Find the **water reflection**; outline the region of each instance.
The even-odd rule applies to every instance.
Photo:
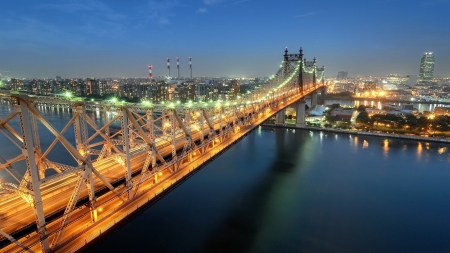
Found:
[[[363,142],[363,148],[368,148],[369,147],[369,143],[365,140]]]
[[[421,142],[418,142],[417,151],[417,158],[420,159],[422,154],[423,149],[422,144]]]
[[[389,148],[389,140],[385,139],[383,142],[383,154],[386,158],[388,156]]]
[[[152,244],[152,250],[159,252],[389,252],[445,252],[448,241],[444,234],[450,234],[450,221],[447,217],[450,206],[450,172],[445,154],[449,145],[444,144],[428,143],[429,150],[421,148],[427,144],[414,141],[342,134],[334,134],[334,138],[308,131],[297,130],[295,134],[291,131],[263,127],[260,135],[254,132],[249,135],[146,211],[92,248],[89,252],[112,249],[139,252]],[[150,225],[158,233],[154,238],[145,233]],[[124,237],[128,239],[118,245],[117,241]],[[381,145],[368,145],[375,142]]]

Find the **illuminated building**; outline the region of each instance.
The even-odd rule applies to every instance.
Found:
[[[435,62],[435,58],[432,52],[426,52],[422,58],[421,59],[420,69],[418,81],[420,85],[426,85],[431,84],[431,83],[433,79],[433,75]]]
[[[337,76],[337,80],[344,80],[348,79],[348,72],[346,71],[339,71]]]
[[[444,116],[449,116],[450,114],[450,108],[446,107],[440,107],[436,106],[434,109],[434,114],[437,116],[446,115]]]
[[[106,86],[106,82],[102,80],[92,79],[88,78],[87,81],[87,86],[88,90],[87,94],[94,95],[104,95],[105,88]]]

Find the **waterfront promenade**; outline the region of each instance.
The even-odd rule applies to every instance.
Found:
[[[298,129],[316,131],[331,132],[338,133],[342,133],[362,135],[369,136],[374,136],[390,138],[403,139],[421,141],[431,142],[450,143],[450,139],[439,138],[431,137],[417,136],[413,135],[395,134],[381,133],[366,131],[348,130],[331,128],[311,127],[310,126],[300,127],[293,125],[284,125],[266,124],[266,123],[262,126],[268,126],[280,128]]]
[[[423,100],[420,101],[416,100],[413,101],[409,100],[389,99],[383,98],[375,98],[357,97],[343,98],[335,99],[331,97],[329,98],[325,98],[325,100],[333,100],[354,101],[370,101],[388,103],[407,103],[418,104],[416,103],[425,104],[433,104],[450,105],[450,99],[446,99],[434,100],[427,101]]]

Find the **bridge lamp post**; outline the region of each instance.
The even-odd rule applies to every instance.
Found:
[[[246,93],[246,97],[247,95],[249,99],[251,97],[252,98],[250,93],[252,93],[248,90]]]
[[[72,96],[73,95],[69,92],[67,92],[63,95],[69,100],[70,100]]]

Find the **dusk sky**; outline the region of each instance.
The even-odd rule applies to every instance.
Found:
[[[325,65],[327,77],[336,76],[338,71],[348,71],[350,75],[385,75],[389,74],[418,75],[421,56],[427,51],[434,52],[436,58],[435,77],[450,76],[450,0],[366,0],[362,1],[336,0],[309,1],[291,0],[266,1],[258,0],[177,0],[146,1],[130,0],[126,1],[110,0],[68,0],[49,1],[1,0],[0,5],[0,50],[0,71],[4,75],[21,78],[88,77],[146,77],[148,71],[147,66],[152,63],[154,76],[167,75],[166,58],[170,57],[173,77],[176,72],[176,57],[180,57],[181,76],[189,76],[188,57],[193,57],[193,76],[269,76],[275,73],[281,64],[284,47],[288,47],[291,53],[296,53],[302,46],[307,60],[317,57],[319,66]]]

